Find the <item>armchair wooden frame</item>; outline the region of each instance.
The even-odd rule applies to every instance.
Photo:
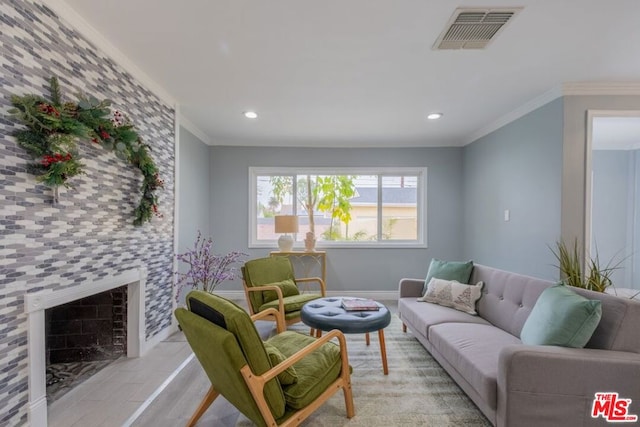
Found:
[[[289,319],[285,319],[284,297],[281,288],[272,285],[256,286],[249,286],[243,278],[242,282],[248,304],[249,312],[252,316],[256,314],[251,303],[250,294],[252,292],[274,291],[277,295],[278,299],[278,306],[277,313],[266,316],[266,318],[277,322],[279,328],[280,322],[275,318],[280,317],[284,329],[277,329],[278,333],[282,332],[288,326],[297,323],[301,321],[300,316],[294,317]],[[326,297],[326,285],[323,279],[319,277],[310,277],[308,278],[300,278],[294,279],[297,286],[301,283],[311,283],[316,282],[319,284],[322,297]],[[264,313],[270,310],[265,310],[259,313]]]
[[[352,418],[355,414],[351,384],[346,341],[343,333],[337,330],[333,330],[311,344],[303,348],[279,364],[267,371],[262,375],[257,375],[253,373],[248,365],[244,365],[240,371],[260,411],[267,426],[272,427],[292,427],[297,426],[307,418],[333,395],[342,389],[343,391],[347,417]],[[340,375],[325,391],[306,407],[299,410],[293,414],[279,425],[272,415],[264,396],[264,390],[265,384],[318,348],[325,343],[335,338],[339,341],[342,368]],[[187,427],[193,427],[219,395],[212,385],[187,424]],[[270,308],[251,316],[252,321],[261,320],[272,317],[276,320],[278,331],[286,329],[283,317],[278,314],[277,310]]]

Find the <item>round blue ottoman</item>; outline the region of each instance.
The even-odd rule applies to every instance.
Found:
[[[369,332],[378,331],[384,374],[388,374],[384,336],[384,328],[388,326],[391,320],[391,315],[387,307],[377,301],[378,310],[362,311],[348,311],[341,307],[342,297],[327,297],[311,301],[304,305],[301,310],[301,319],[304,324],[319,331],[328,331],[336,329],[348,334],[353,333],[366,333],[366,344],[369,345]]]

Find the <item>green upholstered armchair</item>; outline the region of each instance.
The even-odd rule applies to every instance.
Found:
[[[292,264],[289,258],[280,256],[256,259],[247,261],[241,269],[242,273],[244,290],[251,315],[258,313],[273,307],[284,319],[284,324],[289,325],[300,321],[300,311],[303,305],[308,302],[326,296],[326,287],[324,282],[320,277],[304,278],[295,278]],[[319,293],[301,293],[298,285],[302,283],[315,283],[319,285]]]
[[[339,390],[343,389],[347,418],[355,415],[350,380],[350,371],[344,335],[337,329],[318,339],[292,331],[285,331],[262,342],[253,322],[275,308],[250,317],[246,311],[234,303],[221,297],[194,289],[186,296],[187,308],[176,308],[175,315],[190,345],[211,382],[211,387],[187,424],[192,427],[217,397],[221,395],[258,426],[297,426]],[[336,337],[340,345],[328,341]]]

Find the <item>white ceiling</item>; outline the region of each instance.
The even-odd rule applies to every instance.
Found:
[[[458,146],[466,144],[504,116],[566,82],[640,81],[640,0],[492,0],[485,2],[470,0],[460,4],[447,0],[269,0],[115,0],[103,1],[65,0],[68,5],[180,105],[181,115],[212,144],[235,145],[340,146]],[[486,50],[434,51],[431,47],[454,11],[459,6],[521,6],[525,7]],[[436,110],[445,114],[441,120],[428,121],[425,115]],[[249,108],[258,112],[258,119],[248,120],[241,114]]]

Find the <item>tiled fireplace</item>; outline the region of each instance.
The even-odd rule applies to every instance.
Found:
[[[29,381],[29,418],[32,426],[47,426],[46,373],[47,357],[60,357],[64,360],[69,360],[73,356],[82,356],[96,351],[81,350],[74,344],[82,341],[89,344],[88,348],[96,348],[91,342],[96,337],[91,331],[96,329],[100,323],[92,325],[87,321],[86,333],[83,339],[82,328],[83,320],[67,322],[66,327],[61,324],[53,327],[60,327],[59,333],[66,329],[70,334],[64,335],[64,351],[57,352],[54,348],[48,349],[46,343],[47,328],[46,323],[47,317],[53,317],[50,310],[70,303],[76,312],[97,312],[101,306],[100,301],[104,301],[102,295],[106,292],[110,293],[120,288],[126,289],[126,320],[123,312],[122,326],[126,326],[126,342],[118,343],[116,338],[101,338],[112,342],[104,347],[109,351],[126,350],[127,357],[139,357],[143,352],[145,341],[145,318],[144,301],[146,277],[147,273],[144,268],[130,270],[98,281],[55,291],[41,291],[25,295],[25,308],[28,319]],[[114,311],[118,312],[117,305]]]

